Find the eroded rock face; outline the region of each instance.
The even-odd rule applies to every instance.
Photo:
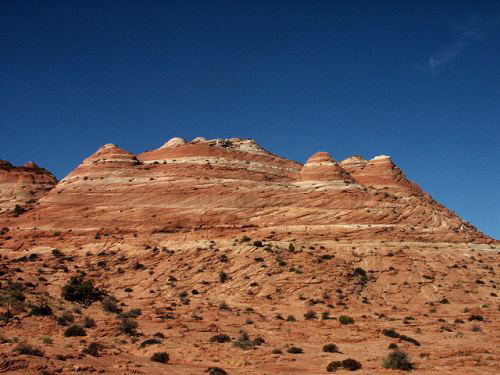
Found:
[[[29,162],[20,167],[16,167],[6,160],[0,160],[0,215],[9,213],[20,214],[26,209],[32,207],[37,201],[51,190],[57,183],[57,179],[48,171],[38,166],[33,162]]]
[[[135,155],[115,145],[109,144],[102,147],[65,178],[48,194],[42,198],[35,209],[2,225],[20,227],[19,237],[27,230],[40,232],[36,241],[44,241],[44,233],[66,231],[65,240],[74,242],[83,237],[102,233],[134,236],[132,242],[147,238],[189,238],[228,237],[245,230],[258,233],[272,233],[277,239],[290,233],[305,238],[342,239],[441,242],[489,242],[493,241],[434,200],[414,183],[409,181],[389,157],[381,156],[367,161],[360,157],[352,157],[339,164],[326,152],[319,152],[312,156],[304,166],[266,151],[254,141],[237,138],[208,140],[200,137],[190,142],[175,137],[158,149]]]
[[[318,152],[309,158],[307,162],[303,167],[300,173],[300,181],[327,181],[332,182],[337,181],[345,183],[353,183],[355,182],[351,175],[338,164],[331,156],[328,152]]]

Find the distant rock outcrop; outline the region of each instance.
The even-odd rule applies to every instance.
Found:
[[[0,215],[13,213],[17,215],[32,207],[38,200],[46,194],[57,184],[57,180],[51,173],[32,162],[28,162],[20,167],[15,167],[8,161],[4,160],[0,160]]]

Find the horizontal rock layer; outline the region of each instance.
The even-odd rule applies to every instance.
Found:
[[[157,149],[136,155],[108,143],[88,158],[39,201],[37,207],[15,219],[5,219],[0,225],[19,228],[20,234],[37,232],[38,242],[53,232],[65,233],[64,238],[68,241],[77,241],[86,236],[121,234],[133,236],[139,240],[147,237],[200,238],[230,236],[242,231],[270,233],[277,237],[292,233],[296,236],[330,239],[381,239],[436,242],[490,242],[494,240],[484,235],[451,211],[436,202],[416,184],[408,180],[400,169],[385,155],[367,161],[359,157],[352,157],[340,163],[335,162],[328,153],[320,152],[311,157],[304,166],[266,151],[253,141],[236,138],[209,140],[197,138],[190,143],[176,137]]]
[[[49,172],[43,168],[38,167],[34,162],[27,162],[24,166],[16,167],[9,162],[4,160],[0,160],[0,215],[18,214],[29,208],[34,204],[57,184],[57,179]]]

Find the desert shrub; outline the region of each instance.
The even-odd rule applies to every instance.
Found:
[[[56,257],[62,257],[64,255],[61,250],[57,249],[52,249],[52,251],[51,251],[53,256]]]
[[[98,300],[101,300],[104,294],[102,291],[94,287],[92,280],[84,280],[80,277],[71,277],[69,281],[63,286],[61,295],[63,299],[68,301],[80,303],[87,306]]]
[[[17,353],[26,355],[43,357],[44,356],[44,352],[40,349],[33,346],[29,344],[23,343],[21,343],[14,347],[12,351]]]
[[[288,251],[293,253],[294,251],[295,253],[295,245],[294,247],[293,243],[290,243],[288,247]]]
[[[68,337],[79,336],[86,336],[86,332],[84,328],[82,326],[78,325],[72,325],[65,330],[64,335],[64,336]]]
[[[229,310],[231,309],[229,305],[225,302],[221,302],[219,305],[219,309],[224,310]]]
[[[102,307],[104,311],[112,313],[120,313],[121,310],[117,303],[116,299],[110,296],[106,296],[102,301]]]
[[[51,344],[53,343],[53,339],[49,336],[43,336],[41,339],[41,341],[45,344]]]
[[[472,332],[481,332],[482,330],[480,326],[476,324],[474,324],[471,329]]]
[[[293,347],[288,348],[287,352],[291,354],[301,354],[303,353],[303,349],[299,347],[291,346]]]
[[[119,315],[123,318],[136,318],[143,314],[141,309],[132,309],[127,312],[123,312]]]
[[[253,340],[251,340],[249,335],[245,332],[241,332],[239,338],[233,344],[233,346],[238,347],[244,350],[253,349],[257,346],[258,346],[262,345],[265,341],[262,337],[258,337]]]
[[[304,318],[307,320],[312,320],[317,318],[317,316],[315,312],[313,311],[308,311],[308,312],[304,314]]]
[[[217,367],[211,367],[204,371],[208,373],[208,375],[229,375],[226,371],[221,368]]]
[[[384,335],[393,338],[398,338],[400,335],[395,330],[391,328],[392,329],[384,329],[382,332]]]
[[[352,359],[353,358],[350,358],[346,359],[341,362],[343,368],[351,371],[355,371],[361,368],[362,367],[361,363],[356,360]]]
[[[135,263],[133,267],[135,271],[136,270],[140,270],[145,269],[145,266],[143,264],[139,263]]]
[[[410,361],[407,355],[404,351],[400,350],[394,350],[384,359],[383,363],[383,367],[389,369],[395,369],[399,370],[408,371],[413,369],[413,365]]]
[[[401,335],[400,334],[399,339],[405,341],[412,343],[417,346],[420,346],[420,343],[415,339],[411,337],[405,335]]]
[[[215,335],[210,338],[210,342],[223,343],[230,342],[231,340],[231,338],[226,334],[217,334],[219,335]]]
[[[220,272],[219,273],[219,279],[221,283],[222,283],[226,282],[229,278],[228,274],[223,271],[222,271]]]
[[[388,349],[398,349],[398,345],[394,343],[390,343],[392,344],[389,344]]]
[[[291,322],[296,322],[296,318],[292,315],[288,315],[286,321]]]
[[[94,328],[96,325],[95,320],[92,318],[86,316],[86,317],[83,318],[82,323],[83,327],[86,328]]]
[[[162,342],[162,341],[155,338],[150,339],[146,340],[140,344],[139,348],[142,349],[146,348],[148,346],[156,344],[161,344]]]
[[[479,315],[470,315],[468,319],[470,321],[482,321],[484,320],[483,316]]]
[[[121,332],[130,335],[135,335],[136,333],[136,329],[138,328],[138,324],[136,320],[129,318],[123,318],[121,322],[119,328]]]
[[[164,364],[168,363],[169,359],[169,354],[165,352],[155,352],[150,358],[151,361],[162,363]]]
[[[57,321],[59,325],[65,326],[70,323],[73,323],[74,321],[74,316],[68,311],[64,311],[62,315],[57,318]]]
[[[241,240],[241,242],[247,242],[251,241],[251,238],[245,235],[244,235]]]
[[[53,312],[51,307],[49,306],[47,302],[43,301],[41,301],[38,305],[32,306],[30,313],[31,315],[38,316],[48,316],[52,315]]]
[[[164,334],[160,332],[156,332],[153,336],[161,339],[165,339],[165,335]]]
[[[326,370],[328,372],[336,372],[342,365],[340,361],[333,361],[328,364]]]
[[[97,342],[92,342],[84,349],[83,350],[84,353],[92,356],[97,357],[99,356],[102,349],[103,349],[103,345]]]
[[[354,323],[354,319],[351,317],[343,315],[342,314],[339,318],[339,322],[344,325],[352,324]]]
[[[322,350],[324,351],[322,352],[335,353],[339,352],[337,345],[331,343],[323,346]]]

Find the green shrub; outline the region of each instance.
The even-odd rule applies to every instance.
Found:
[[[154,339],[150,339],[146,340],[140,344],[139,348],[142,349],[146,348],[148,346],[156,344],[161,344],[162,342],[161,340],[153,338]]]
[[[101,300],[104,294],[102,291],[94,287],[92,280],[84,280],[80,277],[71,277],[67,284],[63,286],[61,295],[63,299],[68,301],[75,302],[88,306],[97,300]]]
[[[361,363],[351,358],[350,358],[343,360],[341,363],[343,368],[351,371],[355,371],[361,368],[362,367]]]
[[[122,332],[129,335],[135,335],[138,324],[134,319],[128,318],[124,318],[121,322],[119,327],[121,331]]]
[[[406,371],[409,371],[413,369],[413,365],[410,361],[407,355],[404,351],[400,350],[394,350],[384,359],[383,363],[383,367],[389,369],[394,369]]]
[[[102,301],[102,307],[104,311],[111,313],[120,313],[121,309],[118,305],[116,299],[110,296],[106,296]]]
[[[83,351],[84,353],[95,357],[98,357],[103,348],[103,345],[97,342],[91,342]]]
[[[339,318],[339,322],[344,325],[352,324],[354,323],[354,319],[351,317],[343,315],[342,314]]]
[[[219,279],[221,283],[222,283],[226,282],[229,278],[229,276],[223,271],[222,270],[219,274]]]
[[[304,314],[304,318],[307,320],[312,320],[317,318],[317,316],[315,312],[313,311],[308,311],[308,312]]]
[[[36,316],[48,316],[52,315],[53,312],[51,307],[49,306],[47,302],[43,301],[38,304],[39,305],[32,306],[30,314]]]
[[[291,354],[301,354],[303,353],[303,349],[298,347],[293,346],[289,348],[288,348],[287,352]]]
[[[169,360],[169,356],[168,353],[164,352],[155,352],[150,358],[151,361],[167,364]]]
[[[338,369],[342,367],[342,365],[340,361],[334,361],[329,363],[326,369],[327,372],[336,372],[337,370]]]
[[[43,336],[41,339],[41,341],[45,344],[51,344],[53,343],[53,339],[49,336]]]
[[[53,249],[52,251],[52,255],[55,257],[62,257],[64,255],[61,250],[57,249]]]
[[[12,351],[14,352],[18,352],[20,354],[43,357],[44,356],[44,352],[40,349],[36,348],[29,344],[23,343],[24,344],[19,344],[15,347],[14,347]]]
[[[210,338],[210,342],[223,343],[230,342],[231,340],[231,338],[226,334],[217,334],[219,335],[215,335]]]
[[[79,336],[86,336],[86,332],[84,328],[82,326],[78,325],[72,325],[65,330],[64,335],[64,336],[68,337]]]
[[[83,327],[88,328],[94,328],[96,325],[95,320],[92,318],[86,316],[85,318],[84,316],[82,323]]]
[[[262,247],[263,245],[262,241],[258,240],[257,240],[253,242],[253,246],[258,247]]]
[[[336,345],[332,343],[331,344],[327,344],[323,346],[323,352],[334,353],[340,352],[339,351],[337,345]]]

